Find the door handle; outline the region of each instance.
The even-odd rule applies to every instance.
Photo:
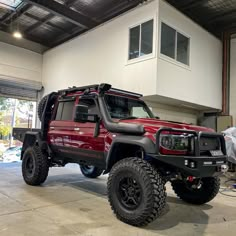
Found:
[[[74,128],[74,131],[80,131],[80,128]]]
[[[54,130],[56,128],[54,127],[50,127],[51,130]]]

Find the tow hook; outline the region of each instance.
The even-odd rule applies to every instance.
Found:
[[[192,182],[193,182],[195,178],[192,176],[188,176],[187,179],[187,181]]]
[[[224,165],[226,164],[220,166],[220,170],[222,173],[226,173],[227,172],[229,168],[228,165]]]
[[[198,179],[192,176],[188,176],[187,179],[188,182],[192,183],[191,186],[192,189],[199,189],[203,186],[202,185],[201,179]]]

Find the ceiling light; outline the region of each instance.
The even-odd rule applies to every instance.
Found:
[[[16,39],[21,39],[22,37],[22,35],[20,31],[16,31],[14,32],[13,33],[13,37],[18,38]]]

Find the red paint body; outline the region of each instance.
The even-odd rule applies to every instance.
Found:
[[[52,120],[50,123],[48,135],[48,143],[51,145],[57,146],[58,148],[63,147],[69,147],[79,149],[95,151],[104,152],[108,152],[112,143],[114,137],[120,134],[110,133],[104,126],[101,122],[100,129],[100,133],[98,137],[94,137],[95,124],[87,122],[88,123],[80,123],[72,121],[60,121]],[[180,129],[184,129],[198,131],[210,132],[214,132],[214,130],[207,128],[183,123],[183,124],[154,119],[139,118],[139,119],[130,120],[130,119],[120,121],[120,122],[129,123],[142,124],[146,131],[144,135],[154,141],[155,141],[154,136],[158,130],[162,127],[166,127]],[[79,96],[81,93],[76,93],[74,94],[69,94],[68,96],[74,95],[74,96]],[[76,106],[78,103],[78,97],[77,98],[75,104]]]

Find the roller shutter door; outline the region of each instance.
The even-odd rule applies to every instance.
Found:
[[[30,100],[37,100],[37,93],[42,89],[42,85],[41,82],[39,82],[28,80],[19,79],[15,78],[5,77],[1,76],[0,79],[0,96],[23,99]]]

